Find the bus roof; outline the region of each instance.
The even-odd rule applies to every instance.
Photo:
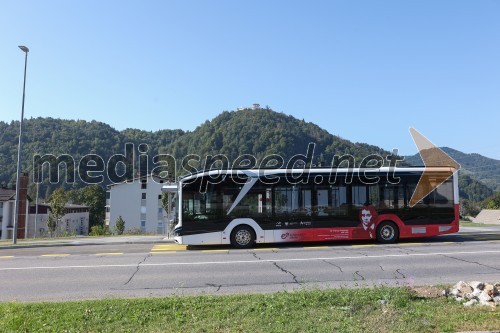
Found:
[[[357,173],[361,172],[365,173],[397,173],[421,173],[425,171],[439,173],[455,173],[457,169],[450,167],[392,167],[370,168],[337,168],[315,167],[314,168],[288,169],[283,168],[277,169],[225,169],[205,170],[183,176],[180,180],[182,181],[205,176],[232,175],[245,175],[251,177],[256,177],[269,175],[292,174],[329,174],[333,173],[342,174]]]

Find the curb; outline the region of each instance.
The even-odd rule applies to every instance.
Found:
[[[18,249],[40,247],[54,247],[75,246],[98,245],[112,245],[135,244],[145,244],[168,243],[174,243],[174,239],[162,239],[158,240],[138,240],[124,241],[108,242],[104,241],[102,242],[88,241],[90,242],[82,241],[83,242],[78,241],[74,241],[66,243],[36,243],[15,245],[1,246],[0,244],[0,250],[11,249]]]

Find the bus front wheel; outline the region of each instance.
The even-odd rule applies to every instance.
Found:
[[[231,236],[231,243],[234,247],[239,248],[250,248],[254,245],[255,239],[255,234],[254,230],[250,227],[246,225],[242,225],[237,227],[232,231]]]
[[[383,221],[378,225],[377,229],[377,233],[376,237],[379,242],[387,244],[396,242],[399,238],[399,230],[396,224],[392,222],[388,221]]]

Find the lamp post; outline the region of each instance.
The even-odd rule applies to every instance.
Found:
[[[16,194],[14,214],[13,242],[13,244],[17,244],[18,215],[19,216],[20,191],[20,184],[21,162],[22,139],[23,127],[24,110],[25,98],[26,71],[27,65],[27,58],[29,50],[26,46],[18,46],[25,54],[24,80],[23,85],[22,111],[21,115],[19,135],[18,152],[17,168],[16,183]]]

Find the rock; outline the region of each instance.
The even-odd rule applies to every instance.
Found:
[[[480,300],[479,305],[484,306],[496,307],[496,304],[493,302],[481,301]]]
[[[461,293],[459,289],[455,288],[453,288],[450,292],[450,294],[457,297],[461,296]]]
[[[493,300],[496,304],[500,304],[500,296],[495,296],[493,299]]]
[[[459,297],[455,297],[455,300],[458,302],[462,302],[464,299],[465,298]]]
[[[481,302],[488,302],[492,301],[492,299],[488,294],[486,291],[483,291],[479,294],[478,299]]]
[[[441,295],[447,297],[449,293],[449,289],[444,289],[443,291],[442,289]]]
[[[462,294],[468,293],[472,293],[473,292],[473,288],[469,286],[466,286],[460,289],[458,290],[460,290]]]
[[[464,298],[468,300],[475,299],[475,296],[471,293],[466,293],[462,296],[464,296]]]
[[[387,303],[387,301],[385,300],[379,300],[378,302],[382,305],[388,304]]]
[[[473,299],[465,303],[464,304],[465,307],[469,307],[474,305],[478,303],[479,302],[475,299]]]
[[[477,281],[471,281],[470,283],[469,281],[469,286],[473,287],[472,288],[476,290],[476,289],[483,290],[484,287],[484,283]]]
[[[478,298],[481,293],[481,290],[477,289],[476,289],[472,292],[472,296],[475,298]]]
[[[456,283],[452,288],[453,289],[459,289],[459,290],[461,289],[469,286],[469,284],[467,284],[467,283],[463,281],[460,281]]]
[[[459,281],[453,288],[453,289],[457,289],[459,290],[461,295],[462,295],[465,293],[470,293],[474,290],[473,289],[470,285],[463,281]]]
[[[494,286],[498,289],[500,290],[500,281],[499,281],[495,283]]]
[[[490,284],[486,284],[483,290],[483,292],[487,292],[487,293],[490,297],[494,297],[498,292],[497,288],[494,285]]]

